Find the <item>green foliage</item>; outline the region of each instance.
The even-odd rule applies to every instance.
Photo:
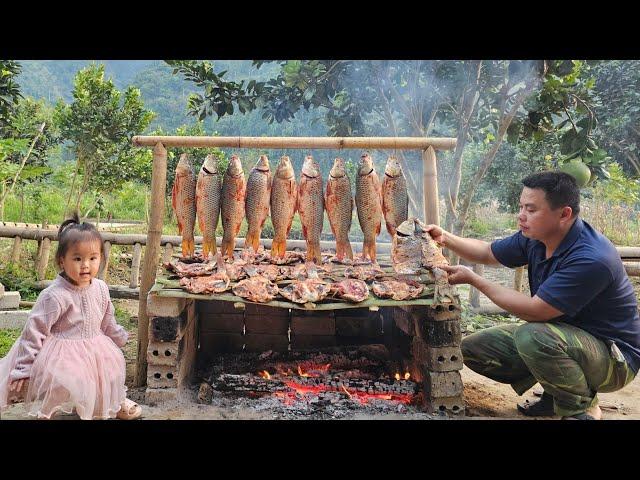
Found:
[[[40,292],[34,288],[34,282],[35,280],[33,272],[30,273],[21,266],[8,263],[0,266],[0,281],[5,287],[5,291],[16,291],[20,292],[22,300],[31,301],[35,300]]]
[[[9,122],[9,117],[13,112],[15,105],[22,96],[19,86],[15,80],[21,71],[21,66],[17,61],[11,60],[0,60],[0,137],[6,137],[4,130]]]
[[[15,342],[21,335],[21,330],[17,329],[0,329],[0,358],[5,356],[11,348]]]
[[[596,197],[601,198],[608,202],[615,204],[622,204],[632,206],[639,206],[640,200],[640,180],[628,178],[624,173],[621,167],[616,163],[612,163],[609,167],[610,178],[597,182],[594,188]]]

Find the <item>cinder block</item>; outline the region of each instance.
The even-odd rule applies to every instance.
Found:
[[[178,342],[150,342],[148,346],[147,355],[147,361],[149,365],[157,365],[176,366],[178,361]]]
[[[442,321],[460,319],[461,311],[460,306],[455,304],[449,304],[445,305],[438,305],[434,308],[430,307],[426,307],[427,309],[426,314],[426,318],[437,321]]]
[[[244,338],[245,344],[245,351],[250,352],[263,352],[269,350],[284,352],[288,350],[289,342],[288,335],[255,334],[246,334]]]
[[[459,371],[455,371],[451,372],[425,372],[425,376],[423,380],[425,398],[430,399],[445,397],[454,397],[461,396],[463,392],[463,385]]]
[[[207,331],[223,333],[238,333],[242,334],[244,330],[244,315],[241,313],[223,313],[201,312],[199,318],[201,331]]]
[[[337,340],[335,335],[295,335],[291,334],[291,347],[295,350],[318,349],[337,345]]]
[[[427,320],[420,322],[419,329],[421,337],[429,347],[459,346],[461,342],[461,333],[460,322],[457,320],[448,320],[442,321]]]
[[[274,316],[268,315],[257,315],[245,313],[244,321],[246,334],[256,334],[260,333],[278,335],[287,335],[289,328],[289,316],[282,316],[278,315]]]
[[[152,317],[150,320],[150,341],[157,342],[175,342],[179,337],[179,329],[183,319],[179,316],[176,317],[172,316],[165,316],[161,317]]]
[[[290,314],[289,309],[285,308],[266,306],[257,304],[247,303],[245,307],[245,315],[256,315],[272,317],[282,317],[289,318]]]
[[[425,399],[423,409],[428,413],[441,413],[452,414],[456,416],[464,416],[465,406],[463,396],[456,396],[454,397],[445,397],[429,399]]]
[[[336,329],[335,317],[333,312],[318,312],[314,315],[296,313],[292,312],[291,323],[291,333],[297,335],[335,335]]]
[[[145,403],[151,406],[160,406],[164,404],[172,402],[176,402],[178,398],[178,392],[177,388],[147,388],[145,394]]]
[[[149,364],[147,367],[147,384],[149,388],[176,388],[178,384],[178,374],[175,366],[163,365],[153,365]]]
[[[147,299],[147,313],[148,317],[178,317],[185,309],[187,305],[187,299],[183,298],[163,297],[159,297],[150,293]]]
[[[420,366],[430,371],[443,372],[459,370],[463,369],[463,360],[460,348],[456,346],[452,347],[428,347],[423,340],[414,336],[411,346],[411,353],[415,362]]]
[[[200,342],[199,351],[204,353],[206,355],[214,355],[217,353],[235,353],[243,351],[244,340],[244,336],[240,334],[221,333],[201,332],[200,335]]]
[[[21,299],[20,293],[16,291],[6,291],[3,296],[0,296],[0,310],[15,310],[19,308],[19,304]]]

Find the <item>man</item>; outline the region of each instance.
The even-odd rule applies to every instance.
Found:
[[[640,365],[640,322],[636,297],[621,260],[613,244],[579,217],[579,189],[573,176],[560,172],[540,172],[524,178],[519,208],[519,233],[490,244],[480,240],[458,237],[432,224],[427,228],[435,241],[471,262],[486,264],[501,264],[511,268],[528,265],[529,283],[532,297],[489,281],[463,266],[446,266],[451,284],[469,283],[483,293],[497,305],[528,323],[493,327],[470,335],[462,341],[463,362],[472,370],[500,382],[509,383],[520,396],[539,381],[545,391],[540,400],[517,406],[527,416],[546,416],[559,415],[567,419],[601,419],[596,392],[611,392],[622,388],[634,379]]]

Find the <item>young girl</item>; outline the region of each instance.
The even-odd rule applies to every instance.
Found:
[[[40,293],[21,335],[6,356],[0,360],[0,410],[19,398],[23,398],[29,415],[47,419],[59,411],[70,413],[74,410],[81,419],[103,419],[115,417],[122,419],[135,419],[141,416],[141,407],[125,397],[125,359],[120,348],[125,345],[129,334],[116,323],[107,284],[96,277],[104,255],[103,237],[91,223],[80,223],[77,214],[60,226],[56,259],[61,271],[52,284]]]

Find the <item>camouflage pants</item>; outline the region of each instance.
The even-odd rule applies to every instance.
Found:
[[[502,383],[509,383],[520,396],[538,382],[543,386],[544,390],[554,398],[554,407],[557,415],[566,416],[581,413],[598,403],[597,392],[612,392],[620,389],[633,380],[635,374],[621,355],[615,344],[608,344],[583,330],[562,322],[534,322],[493,327],[474,333],[463,339],[461,347],[465,364],[471,369],[480,374]]]

